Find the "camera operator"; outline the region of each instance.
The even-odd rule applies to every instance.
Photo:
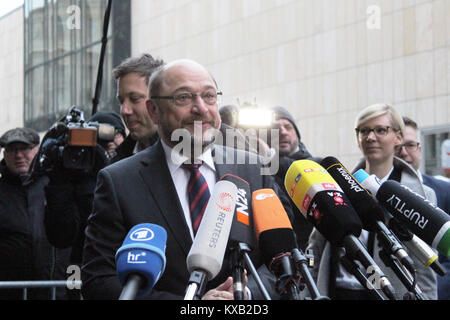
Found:
[[[109,124],[114,127],[115,132],[114,133],[114,140],[109,140],[99,139],[98,142],[108,153],[111,159],[117,155],[116,150],[123,142],[126,136],[126,132],[125,127],[119,114],[115,112],[107,111],[99,111],[91,117],[89,121],[92,122],[104,123]]]
[[[52,163],[52,167],[46,174],[49,178],[49,183],[45,189],[47,204],[45,220],[45,226],[50,242],[58,248],[63,248],[72,247],[71,264],[81,264],[82,252],[84,241],[84,231],[86,224],[86,220],[91,212],[93,197],[96,181],[96,176],[99,170],[110,163],[111,155],[115,153],[116,144],[123,140],[125,128],[118,114],[114,112],[106,111],[100,111],[89,119],[88,124],[97,123],[101,126],[108,125],[114,128],[114,135],[109,134],[107,139],[102,136],[97,137],[97,143],[93,150],[95,159],[93,167],[87,167],[83,169],[68,168],[63,159],[53,157]],[[51,141],[47,143],[42,144],[48,146],[55,143]],[[48,153],[51,148],[48,147],[43,151]]]
[[[64,280],[66,269],[69,263],[69,250],[57,250],[48,242],[44,228],[44,215],[45,205],[44,188],[48,182],[47,177],[42,176],[29,179],[28,172],[34,157],[38,151],[40,139],[38,133],[28,128],[15,128],[4,133],[0,140],[0,144],[4,149],[4,158],[0,164],[0,281],[48,280]],[[50,289],[29,289],[28,299],[50,299]],[[22,291],[15,289],[1,289],[0,294],[0,299],[21,299]],[[57,299],[65,298],[64,289],[57,289]]]

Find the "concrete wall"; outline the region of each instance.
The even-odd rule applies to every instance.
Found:
[[[24,47],[23,44],[23,7],[21,7],[0,18],[0,98],[0,135],[12,128],[23,126],[23,112],[24,108],[23,95],[23,81],[24,77],[23,54]]]
[[[334,155],[351,168],[362,155],[356,145],[353,123],[357,114],[365,106],[378,102],[391,103],[403,113],[417,120],[422,127],[450,124],[449,100],[450,84],[450,1],[444,0],[195,0],[132,0],[132,55],[138,55],[146,51],[167,61],[185,57],[194,59],[207,66],[216,78],[224,95],[222,104],[237,104],[237,100],[253,102],[268,106],[281,105],[290,110],[296,118],[303,140],[314,156]]]

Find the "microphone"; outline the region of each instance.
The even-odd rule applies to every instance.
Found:
[[[198,299],[203,295],[205,288],[207,282],[216,277],[221,269],[233,219],[236,202],[237,190],[236,185],[228,181],[218,181],[215,185],[212,193],[207,205],[195,238],[186,260],[188,270],[190,277],[184,300],[189,300]]]
[[[446,256],[450,256],[450,216],[427,200],[407,187],[395,181],[391,180],[385,181],[381,185],[375,176],[370,176],[362,169],[355,173],[355,178],[362,184],[367,186],[367,188],[392,215],[407,226],[410,230],[429,245],[437,250],[442,254]]]
[[[285,187],[289,195],[306,219],[312,223],[318,230],[332,245],[339,246],[344,246],[348,255],[357,260],[366,268],[366,272],[375,271],[380,280],[378,284],[387,297],[393,300],[396,300],[394,289],[390,282],[358,239],[362,228],[361,221],[342,190],[336,182],[324,168],[316,162],[309,160],[298,160],[292,163],[285,176]]]
[[[254,224],[259,246],[262,256],[264,262],[268,268],[277,278],[277,289],[281,296],[287,296],[292,300],[300,300],[298,284],[300,278],[295,274],[291,259],[291,252],[297,248],[295,237],[289,219],[281,202],[275,192],[271,189],[261,189],[253,192],[252,197],[254,217]]]
[[[122,245],[117,251],[115,257],[118,275],[121,283],[124,287],[118,300],[131,300],[138,296],[142,296],[150,292],[155,284],[162,275],[165,269],[166,262],[165,251],[167,236],[166,230],[158,225],[147,223],[137,225],[130,229]]]
[[[345,167],[335,157],[326,157],[320,163],[336,181],[346,194],[359,217],[366,230],[373,231],[377,233],[383,246],[397,257],[397,258],[411,273],[415,273],[414,263],[405,250],[400,242],[392,232],[387,227],[384,223],[384,211],[368,192],[362,187]]]
[[[230,174],[226,174],[219,180],[229,181],[235,184],[237,188],[236,206],[228,242],[229,251],[233,281],[233,291],[235,300],[244,300],[245,294],[245,283],[243,282],[244,274],[244,260],[254,277],[257,284],[262,293],[267,300],[272,300],[260,278],[248,254],[255,248],[255,239],[253,225],[252,204],[250,186],[248,182],[240,177]]]

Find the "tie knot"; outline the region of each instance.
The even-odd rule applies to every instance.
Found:
[[[191,163],[193,164],[187,163],[183,163],[182,166],[187,169],[193,171],[199,170],[200,166],[204,163],[203,162],[202,160],[200,163]]]

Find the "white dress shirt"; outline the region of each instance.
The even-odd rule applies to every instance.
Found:
[[[161,139],[162,144],[166,158],[167,165],[177,192],[187,225],[189,228],[192,239],[194,239],[194,235],[192,226],[187,189],[190,177],[190,170],[182,167],[182,164],[191,159],[175,151],[170,147]],[[198,160],[203,161],[203,165],[198,169],[207,182],[210,193],[212,195],[213,188],[216,183],[216,171],[210,147],[205,152],[198,157]],[[172,212],[167,214],[173,214]]]

